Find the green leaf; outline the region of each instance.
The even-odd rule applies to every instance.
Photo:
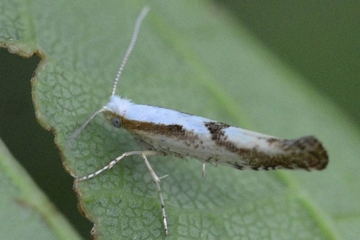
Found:
[[[0,141],[0,203],[0,230],[3,235],[10,239],[80,239],[76,232],[72,228],[61,214],[60,214],[27,174],[25,170],[21,167],[8,151],[2,141]]]
[[[239,171],[221,166],[207,166],[206,179],[201,178],[201,165],[200,161],[163,157],[149,159],[158,176],[169,174],[161,183],[168,215],[170,238],[194,238],[305,239],[325,239],[354,238],[358,233],[360,211],[358,201],[360,195],[357,157],[360,153],[358,147],[359,131],[328,101],[304,83],[303,79],[284,66],[261,46],[244,28],[210,2],[158,1],[150,3],[151,11],[143,24],[137,44],[119,83],[118,93],[138,103],[161,106],[198,115],[280,137],[294,138],[310,134],[316,135],[329,150],[330,166],[322,172],[283,171],[267,172]],[[1,37],[2,41],[12,39],[9,45],[18,52],[32,52],[35,45],[44,58],[33,81],[33,96],[37,115],[43,126],[55,132],[56,142],[63,155],[65,167],[75,175],[84,176],[97,170],[124,152],[142,149],[127,131],[114,129],[100,116],[94,119],[75,141],[71,142],[67,139],[84,120],[108,101],[115,73],[130,40],[135,20],[145,2],[121,1],[54,2],[32,1],[26,11],[32,24],[18,36]],[[102,239],[137,238],[158,238],[164,236],[159,202],[155,187],[143,161],[138,157],[128,157],[96,178],[80,183],[77,190],[82,210],[95,224],[94,234]]]

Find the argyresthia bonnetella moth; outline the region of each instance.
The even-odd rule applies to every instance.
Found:
[[[147,158],[148,156],[161,155],[171,155],[179,157],[190,157],[195,158],[203,162],[203,176],[205,172],[205,163],[219,164],[233,167],[240,170],[247,169],[259,170],[282,169],[322,170],[327,166],[328,160],[327,152],[320,142],[313,136],[308,136],[292,140],[282,139],[246,130],[208,119],[160,107],[144,105],[139,105],[115,95],[116,86],[126,62],[135,44],[142,21],[150,9],[146,6],[140,14],[136,22],[132,39],[118,71],[114,82],[110,100],[107,104],[97,111],[76,130],[69,138],[74,139],[97,114],[102,112],[113,126],[125,128],[149,148],[145,150],[126,152],[112,161],[104,167],[93,173],[83,177],[75,177],[77,181],[83,181],[94,177],[106,170],[111,168],[124,157],[132,155],[140,155],[144,160],[156,185],[162,208],[162,214],[165,234],[168,234],[168,228],[164,202],[160,186],[160,179],[153,170]]]

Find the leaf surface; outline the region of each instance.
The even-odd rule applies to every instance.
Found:
[[[225,12],[208,2],[157,1],[150,4],[151,10],[142,27],[138,42],[121,78],[117,92],[137,103],[161,106],[202,116],[245,128],[284,138],[295,138],[310,134],[316,135],[329,150],[330,164],[323,172],[282,171],[272,172],[239,171],[221,166],[207,166],[206,179],[201,178],[201,162],[191,159],[180,159],[169,157],[151,158],[151,165],[159,176],[170,174],[161,183],[168,215],[170,238],[198,238],[301,239],[336,239],[341,235],[356,236],[356,228],[349,228],[359,224],[359,177],[355,170],[359,168],[358,130],[328,101],[312,89],[297,75],[283,65],[265,49],[238,23],[233,21]],[[126,130],[113,129],[101,116],[96,117],[75,141],[69,143],[68,138],[83,121],[108,101],[114,76],[130,40],[135,20],[145,2],[104,1],[89,1],[85,4],[69,1],[52,2],[32,1],[28,9],[33,28],[28,30],[41,54],[45,57],[33,81],[33,95],[37,116],[45,128],[54,130],[57,144],[63,153],[65,166],[76,175],[83,176],[93,172],[124,152],[142,149]],[[159,203],[155,187],[143,161],[138,157],[127,157],[110,170],[89,181],[82,182],[77,189],[81,206],[88,218],[95,222],[95,235],[102,239],[125,238],[158,238],[164,236]],[[33,48],[14,43],[23,52],[31,52]]]
[[[0,230],[3,236],[13,239],[44,239],[48,240],[53,239],[81,239],[61,214],[60,214],[27,174],[25,170],[21,167],[8,151],[2,141],[0,141],[0,218]]]

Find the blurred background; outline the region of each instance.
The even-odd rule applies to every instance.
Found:
[[[321,94],[335,104],[356,124],[360,127],[360,112],[358,107],[360,84],[359,80],[360,72],[360,2],[347,0],[339,1],[324,0],[310,1],[258,1],[213,0],[214,5],[229,13],[232,18],[248,29],[258,40],[284,63],[300,75]],[[73,179],[63,169],[59,155],[53,140],[53,134],[45,130],[40,126],[35,118],[34,109],[32,105],[30,79],[40,59],[36,55],[28,60],[9,53],[4,49],[0,49],[0,136],[13,154],[27,170],[36,182],[58,208],[86,239],[90,239],[90,229],[92,225],[77,211],[75,195],[72,190]]]

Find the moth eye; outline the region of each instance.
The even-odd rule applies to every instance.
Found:
[[[112,119],[112,123],[114,127],[115,125],[115,127],[120,128],[121,127],[121,123],[119,118],[115,117]]]

